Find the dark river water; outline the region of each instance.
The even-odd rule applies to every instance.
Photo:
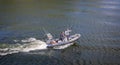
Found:
[[[0,65],[120,65],[120,0],[0,0],[0,56]],[[22,43],[16,42],[14,41],[21,40],[32,37],[42,40],[44,39],[44,33],[43,28],[49,32],[53,34],[54,37],[58,37],[61,31],[63,31],[67,28],[71,28],[72,29],[72,33],[79,33],[81,34],[81,38],[76,41],[75,44],[64,49],[57,49],[35,50],[27,52],[22,52],[14,53],[15,51],[11,50],[11,48],[13,49],[17,48],[16,45],[23,45],[28,43]]]

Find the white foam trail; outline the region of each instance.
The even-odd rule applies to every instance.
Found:
[[[39,40],[35,40],[35,41],[28,43],[30,44],[24,45],[23,46],[23,47],[21,51],[22,52],[28,52],[34,50],[40,50],[47,49],[46,46],[47,48],[47,44],[44,42]]]
[[[0,49],[0,55],[5,55],[14,53],[23,52],[28,52],[34,50],[40,50],[47,49],[47,47],[46,49],[47,45],[44,41],[38,40],[35,38],[30,38],[26,40],[22,40],[20,41],[24,44],[20,44],[18,43],[11,46],[13,47],[11,47]]]
[[[35,38],[30,38],[26,40],[20,40],[25,43],[24,45],[21,45],[20,51],[23,52],[28,52],[34,50],[39,50],[48,49],[46,48],[47,46],[48,45],[44,42],[40,40],[38,40]],[[26,43],[27,43],[28,44],[26,44]]]
[[[6,49],[0,49],[0,54],[1,56],[14,53],[18,53],[20,51],[11,49],[8,48],[4,48]]]

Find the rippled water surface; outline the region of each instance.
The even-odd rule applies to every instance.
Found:
[[[0,56],[0,65],[120,65],[120,1],[118,0],[0,0]],[[21,43],[16,41],[21,40],[27,39],[32,37],[41,40],[45,39],[44,34],[43,28],[44,28],[51,33],[56,37],[58,37],[61,31],[63,31],[67,28],[71,28],[73,32],[71,33],[79,33],[82,35],[80,39],[76,41],[74,45],[68,47],[68,48],[56,50],[57,49],[49,49],[41,50],[36,46],[38,46],[37,42],[31,43]],[[21,51],[26,50],[30,52],[20,52]],[[42,41],[38,41],[39,43],[43,42]],[[19,50],[19,52],[18,51],[15,50]]]

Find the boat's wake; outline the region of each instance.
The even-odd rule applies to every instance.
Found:
[[[35,38],[27,38],[29,39],[21,40],[19,41],[23,44],[21,44],[17,42],[19,40],[13,40],[17,43],[15,44],[10,44],[6,45],[4,43],[2,48],[0,48],[0,55],[6,55],[15,53],[24,52],[28,52],[36,50],[43,50],[47,49],[47,45],[44,41],[38,40]],[[57,47],[53,48],[55,49],[62,49],[66,48],[72,44],[68,44],[63,46]],[[4,48],[4,46],[5,46],[5,47]]]
[[[23,52],[28,52],[34,50],[39,50],[46,49],[46,45],[47,47],[46,43],[40,40],[36,40],[36,38],[28,38],[30,39],[22,40],[21,41],[23,44],[18,43],[9,45],[8,44],[6,48],[1,48],[0,51],[0,55],[5,55],[14,53]],[[17,42],[16,39],[15,42]],[[4,44],[4,46],[5,46],[5,45]]]

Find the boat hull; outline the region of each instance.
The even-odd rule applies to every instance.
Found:
[[[66,41],[59,42],[55,44],[48,44],[47,48],[51,48],[61,46],[68,44],[70,44],[80,38],[81,35],[79,34],[73,34],[75,35],[71,35],[68,39],[70,40]]]

